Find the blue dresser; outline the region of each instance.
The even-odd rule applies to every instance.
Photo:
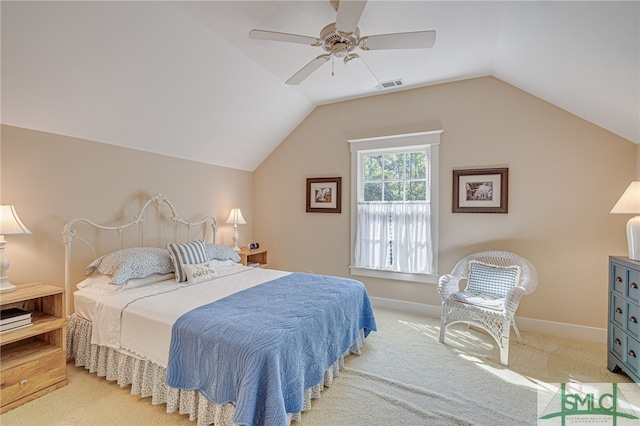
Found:
[[[640,261],[635,261],[620,257],[610,257],[609,288],[608,348],[608,369],[615,373],[623,371],[636,383],[640,382]]]

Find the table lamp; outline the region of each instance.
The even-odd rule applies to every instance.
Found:
[[[231,211],[229,216],[226,222],[228,224],[234,224],[234,234],[233,239],[234,243],[233,250],[240,251],[240,247],[238,245],[238,237],[237,224],[246,224],[246,222],[242,215],[240,208],[233,208]]]
[[[18,216],[13,205],[1,205],[0,208],[0,293],[13,291],[17,288],[9,282],[7,274],[10,264],[5,252],[6,241],[4,237],[6,235],[21,234],[32,234],[21,221]]]
[[[617,214],[629,214],[636,215],[628,221],[626,226],[629,255],[629,259],[633,260],[640,261],[640,181],[634,181],[627,188],[613,208],[610,213]]]

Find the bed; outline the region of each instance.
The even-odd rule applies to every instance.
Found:
[[[151,404],[166,404],[166,411],[183,413],[199,425],[252,424],[287,424],[301,419],[301,412],[311,409],[311,400],[318,397],[339,373],[347,354],[360,354],[366,337],[376,326],[368,295],[362,283],[352,279],[241,266],[237,252],[216,243],[216,221],[211,215],[191,222],[180,218],[172,204],[160,193],[147,200],[131,221],[115,226],[100,225],[86,218],[72,219],[64,227],[66,304],[70,315],[67,337],[67,357],[97,375],[131,388],[131,393],[151,398]],[[115,235],[115,246],[109,248],[103,233]]]

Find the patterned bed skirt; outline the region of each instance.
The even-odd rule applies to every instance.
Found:
[[[91,372],[110,381],[116,381],[122,388],[131,384],[131,394],[150,398],[153,405],[166,404],[166,413],[178,413],[189,416],[190,421],[197,421],[197,425],[233,425],[234,407],[233,403],[215,404],[209,401],[198,390],[180,390],[166,386],[166,369],[149,361],[125,354],[113,349],[91,344],[92,323],[74,314],[69,319],[67,335],[67,359],[75,358],[75,365],[84,367]],[[351,353],[360,355],[365,336],[361,329],[359,339],[325,372],[323,381],[305,391],[303,411],[311,410],[311,399],[318,398],[325,386],[329,387],[344,364],[344,357]],[[289,413],[289,421],[301,421],[301,413]]]

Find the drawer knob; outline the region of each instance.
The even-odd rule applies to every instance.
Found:
[[[614,344],[621,345],[621,340],[619,338],[615,338],[614,342],[616,343]]]
[[[620,276],[616,276],[615,281],[620,283],[622,282],[622,278]]]
[[[637,320],[635,316],[633,316],[629,318],[629,322],[633,323],[637,323]]]
[[[629,353],[628,351],[629,356],[632,356],[630,357],[636,358],[636,354],[633,350],[629,350]]]
[[[630,284],[630,288],[635,289],[639,288],[638,287],[637,283],[633,282]]]
[[[618,314],[622,314],[622,309],[620,307],[616,307],[615,312]]]

